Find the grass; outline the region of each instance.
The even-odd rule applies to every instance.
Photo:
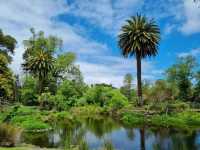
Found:
[[[71,108],[70,113],[75,116],[81,115],[82,116],[90,116],[99,115],[104,112],[103,108],[102,108],[98,106],[93,105],[89,105],[87,106],[75,107]]]
[[[199,128],[200,126],[200,113],[196,112],[192,112],[188,110],[186,111],[181,112],[170,114],[171,115],[161,114],[156,114],[148,116],[145,116],[145,115],[141,113],[129,112],[123,112],[120,119],[123,124],[130,126],[135,126],[144,124],[146,125],[164,127],[171,127],[184,129]]]
[[[50,128],[50,124],[46,122],[45,121],[44,119],[46,115],[41,111],[38,109],[34,107],[23,106],[19,106],[17,110],[14,113],[14,107],[10,107],[9,109],[4,110],[3,114],[2,112],[1,115],[1,123],[6,117],[7,119],[9,115],[9,123],[11,123],[11,124],[19,127],[29,131],[31,130],[46,129]]]

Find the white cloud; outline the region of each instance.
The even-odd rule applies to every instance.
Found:
[[[178,57],[186,57],[190,55],[195,56],[196,57],[200,55],[200,48],[195,48],[197,49],[193,49],[187,52],[182,52],[178,54]]]
[[[24,0],[19,2],[16,0],[12,0],[7,2],[0,1],[0,25],[3,30],[6,34],[10,34],[16,38],[18,42],[18,47],[15,52],[14,61],[12,66],[18,68],[19,61],[24,50],[23,48],[22,41],[30,37],[29,29],[34,26],[38,30],[43,30],[47,34],[52,34],[62,38],[64,40],[64,44],[67,49],[75,52],[82,53],[93,53],[98,54],[98,52],[103,52],[108,50],[106,45],[87,38],[82,36],[80,32],[79,34],[74,27],[66,23],[57,22],[52,19],[62,13],[66,13],[68,9],[68,5],[59,0],[39,1],[41,0],[28,1]]]
[[[152,17],[160,20],[165,19],[167,19],[167,24],[165,25],[164,32],[166,36],[174,31],[178,31],[186,35],[190,35],[192,34],[199,33],[200,31],[200,3],[198,0],[196,3],[192,0],[156,0],[158,1],[152,0],[146,0],[143,6],[142,10],[147,16],[151,18]]]
[[[127,73],[131,73],[136,81],[136,60],[132,58],[128,59],[122,58],[123,57],[111,56],[98,56],[94,59],[99,63],[83,62],[81,61],[77,62],[84,76],[86,82],[90,84],[95,83],[105,83],[112,84],[117,87],[118,87],[122,86],[123,82],[124,75]],[[161,70],[156,70],[153,63],[148,61],[143,60],[142,63],[142,79],[150,80],[154,80],[160,77],[161,75]]]
[[[194,3],[194,1],[190,0],[184,0],[183,3],[183,12],[184,22],[180,28],[180,31],[184,33],[185,34],[189,34],[187,35],[200,32],[200,9],[197,4],[198,3]]]
[[[98,27],[100,27],[106,30],[106,32],[110,33],[114,33],[115,36],[116,34],[124,20],[128,18],[129,16],[134,15],[137,11],[142,5],[143,4],[143,0],[94,0],[76,0],[75,2],[70,5],[70,9],[69,13],[73,14],[74,16],[81,17],[87,19],[87,21]]]

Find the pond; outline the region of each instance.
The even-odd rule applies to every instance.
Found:
[[[126,127],[113,120],[110,118],[103,118],[95,119],[87,118],[76,124],[72,126],[62,125],[57,126],[54,130],[46,132],[38,133],[31,133],[25,132],[20,135],[20,141],[17,143],[25,143],[35,145],[42,147],[55,148],[65,149],[69,149],[73,147],[78,147],[83,150],[85,149],[98,150],[105,149],[109,150],[113,149],[120,150],[178,150],[200,150],[200,131],[197,130],[193,131],[187,131],[172,129],[162,128],[142,127],[134,128]],[[6,134],[0,130],[0,144],[5,135]]]

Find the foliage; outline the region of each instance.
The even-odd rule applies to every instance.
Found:
[[[11,125],[7,124],[0,124],[0,145],[3,146],[16,146],[17,142],[16,144],[16,140],[19,135],[21,131],[20,129]]]
[[[120,89],[121,93],[123,94],[127,97],[129,101],[133,100],[133,99],[135,96],[135,92],[133,88],[132,87],[132,83],[133,79],[132,75],[128,73],[128,74],[125,75],[123,85]]]
[[[110,97],[110,99],[106,104],[107,106],[114,110],[120,109],[123,108],[123,107],[128,105],[128,101],[126,97],[120,93],[120,91],[116,89],[113,90],[108,92],[108,97]]]
[[[50,125],[42,121],[43,118],[41,114],[38,110],[33,107],[24,107],[20,106],[17,112],[13,118],[11,119],[11,123],[18,126],[30,131],[31,130],[42,129],[46,129],[50,128]]]
[[[16,41],[13,37],[9,35],[5,35],[0,28],[0,100],[9,100],[13,99],[13,90],[14,80],[12,72],[8,66],[11,62],[12,58],[11,56],[14,52],[15,47],[17,42]]]
[[[47,80],[49,75],[52,70],[54,66],[54,58],[53,56],[57,49],[59,49],[61,45],[61,40],[54,36],[45,37],[43,32],[35,33],[34,29],[31,29],[32,35],[32,37],[27,40],[24,41],[24,45],[26,50],[23,56],[25,62],[22,65],[24,70],[32,74],[37,77],[38,77],[39,85],[39,93],[42,93],[44,90],[44,84],[45,80]]]
[[[67,53],[62,54],[57,57],[54,63],[54,65],[53,76],[58,78],[61,79],[66,79],[63,77],[67,75],[66,74],[70,72],[70,71],[74,66],[74,64],[73,64],[76,58],[75,54],[71,52],[67,52]]]
[[[54,106],[55,105],[54,96],[50,95],[52,94],[48,92],[46,93],[42,93],[38,98],[38,102],[40,103],[40,107],[44,109],[51,110]]]
[[[102,107],[109,106],[107,107],[112,107],[114,109],[119,109],[126,105],[128,102],[127,98],[122,94],[121,93],[118,89],[114,89],[110,87],[100,86],[96,85],[98,86],[94,86],[88,89],[86,93],[79,99],[78,104],[79,105],[97,105]]]
[[[200,102],[200,71],[198,71],[195,75],[196,83],[194,87],[193,97],[193,101],[198,102]]]
[[[188,104],[184,102],[178,101],[174,101],[170,100],[172,101],[157,102],[148,104],[148,109],[151,110],[157,111],[161,113],[167,114],[171,114],[184,111],[185,110],[189,109],[189,104]]]
[[[200,114],[197,112],[186,111],[173,113],[169,115],[163,114],[155,114],[148,117],[141,113],[130,112],[124,111],[126,112],[122,112],[121,117],[122,118],[120,118],[123,124],[130,126],[135,126],[143,124],[156,126],[163,127],[171,127],[185,129],[189,129],[198,127],[200,124],[200,118],[199,120]]]
[[[21,100],[24,105],[34,105],[38,104],[37,99],[37,81],[33,76],[29,75],[24,77],[22,82],[22,86],[20,90],[21,96]]]
[[[66,110],[70,107],[75,106],[77,102],[77,99],[81,97],[84,90],[81,91],[81,89],[80,85],[79,85],[73,81],[68,80],[64,80],[57,88],[56,94],[54,95],[53,95],[49,92],[42,93],[38,98],[38,100],[40,103],[40,107],[44,109],[50,110],[51,109],[55,109],[59,111]]]
[[[103,109],[101,107],[92,105],[88,105],[86,106],[72,107],[70,110],[71,113],[75,116],[81,116],[79,117],[83,116],[87,116],[100,115],[102,112],[103,114]]]
[[[129,125],[137,125],[144,124],[145,120],[144,121],[144,116],[141,114],[129,112],[124,112],[122,115],[121,120],[124,124]]]
[[[172,100],[173,98],[173,93],[172,89],[171,89],[169,84],[164,80],[158,80],[153,84],[151,86],[147,84],[143,86],[144,90],[144,100],[147,102],[156,102],[154,103],[161,101],[166,102],[164,101]]]
[[[166,71],[167,76],[167,80],[170,84],[171,82],[171,87],[177,87],[178,91],[178,95],[177,95],[179,99],[186,100],[190,100],[192,92],[191,89],[192,85],[191,81],[193,77],[194,71],[195,65],[196,67],[196,62],[195,58],[191,56],[186,56],[188,57],[183,57],[179,58],[176,64],[175,64]]]

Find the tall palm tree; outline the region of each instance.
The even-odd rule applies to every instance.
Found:
[[[52,56],[48,51],[41,50],[37,52],[36,51],[35,55],[28,57],[28,61],[25,61],[27,62],[23,64],[24,70],[25,70],[37,76],[38,76],[39,80],[39,93],[41,94],[43,92],[44,88],[44,81],[47,77],[50,72],[52,71],[53,67],[54,60]]]
[[[145,58],[148,56],[155,56],[158,52],[158,46],[160,39],[160,30],[158,26],[156,25],[154,20],[148,20],[145,16],[137,15],[127,20],[126,24],[121,28],[121,32],[118,37],[119,39],[118,44],[119,42],[119,46],[122,51],[122,55],[125,57],[132,56],[134,55],[136,57],[137,65],[137,82],[138,90],[137,88],[138,100],[138,104],[143,105],[142,93],[141,74],[141,59]]]

